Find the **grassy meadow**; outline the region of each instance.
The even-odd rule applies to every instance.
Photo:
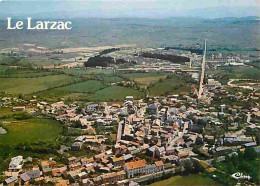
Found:
[[[118,86],[111,86],[104,89],[98,91],[88,97],[88,99],[92,101],[96,100],[101,101],[113,101],[122,100],[127,96],[134,96],[135,99],[142,98],[144,95],[144,93],[138,90],[135,90],[131,88]]]
[[[19,94],[29,94],[60,86],[77,80],[77,78],[71,76],[63,75],[52,75],[50,76],[46,76],[34,78],[0,78],[0,82],[1,82],[0,86],[0,90],[3,91],[10,93]]]
[[[122,75],[130,79],[138,82],[139,83],[144,84],[148,84],[152,83],[157,82],[161,79],[165,79],[167,76],[167,74],[162,72],[150,72],[146,73],[138,72],[140,73],[136,72],[138,73],[129,73]]]
[[[59,73],[57,72],[53,72],[45,70],[39,69],[35,69],[19,68],[20,69],[12,68],[8,68],[8,66],[6,66],[0,65],[0,77],[5,78],[29,78],[45,76],[54,75]]]
[[[86,69],[82,67],[81,68],[63,69],[55,69],[51,70],[26,68],[15,69],[4,65],[0,65],[0,90],[12,94],[26,94],[30,95],[35,94],[44,99],[48,99],[52,98],[56,100],[62,98],[74,100],[97,101],[102,101],[123,100],[125,96],[132,95],[137,99],[143,97],[145,93],[130,87],[116,86],[110,84],[125,81],[134,81],[143,89],[147,88],[147,93],[151,96],[157,96],[169,94],[183,94],[188,93],[191,89],[191,83],[184,77],[178,77],[178,75],[174,75],[162,72],[119,72],[115,75],[112,69],[100,69],[92,68]],[[213,76],[214,79],[219,79],[221,83],[225,84],[229,78],[259,79],[259,69],[252,67],[222,67],[213,71],[209,69],[206,73]]]
[[[65,96],[72,93],[81,93],[90,94],[98,90],[103,88],[104,86],[101,81],[93,80],[89,80],[87,81],[81,82],[65,86],[44,91],[37,94],[37,95],[44,96]]]
[[[186,93],[190,91],[191,89],[191,85],[186,83],[185,80],[181,80],[174,77],[173,77],[169,79],[165,79],[149,87],[148,88],[149,95],[153,96],[157,96],[169,94],[175,94]]]
[[[20,111],[12,112],[12,108],[10,107],[0,107],[0,118],[14,115],[15,114],[23,113],[23,111]]]
[[[42,67],[44,66],[53,65],[59,65],[61,63],[60,60],[48,57],[43,56],[39,58],[38,56],[33,56],[29,58],[25,58],[19,61],[19,64],[22,65],[27,66],[29,65],[36,66],[34,65]]]
[[[43,141],[51,141],[55,140],[58,135],[58,134],[62,132],[62,126],[57,121],[49,119],[43,119],[34,118],[30,119],[24,120],[19,120],[7,119],[2,125],[6,130],[7,128],[8,133],[4,135],[0,135],[0,145],[10,145],[10,146],[19,144],[20,143],[29,143]]]
[[[93,77],[93,76],[95,77],[97,75],[110,75],[114,72],[113,71],[112,69],[86,69],[82,67],[80,68],[75,68],[59,69],[55,71],[66,73],[64,74],[68,74],[76,76]]]
[[[50,71],[42,69],[31,69],[27,68],[17,69],[12,69],[2,65],[0,68],[0,90],[12,94],[25,94],[30,95],[34,94],[44,99],[51,99],[54,101],[62,98],[74,100],[103,101],[113,101],[122,100],[127,96],[131,95],[138,99],[143,97],[145,93],[130,87],[116,86],[110,84],[113,83],[117,83],[123,81],[135,81],[142,87],[148,87],[148,91],[149,95],[154,96],[177,93],[184,93],[190,91],[190,85],[186,84],[185,80],[181,80],[175,77],[167,78],[169,74],[161,72],[147,72],[149,73],[141,72],[127,73],[116,75],[114,75],[112,69],[86,69],[82,68],[66,69],[57,69]]]
[[[150,185],[151,186],[192,186],[216,186],[220,185],[220,184],[209,178],[205,176],[203,176],[199,174],[191,174],[193,175],[185,176],[174,176],[168,179],[162,181],[156,182]]]
[[[88,69],[82,68],[67,68],[69,69],[65,69],[59,70],[66,73],[67,74],[83,75],[91,75],[102,74],[109,75],[113,73],[113,70],[111,69],[100,69],[92,68]]]
[[[112,75],[105,75],[101,74],[97,76],[97,78],[105,83],[115,83],[120,82],[125,80],[120,77]]]
[[[139,83],[144,84],[148,84],[152,83],[157,82],[162,79],[164,79],[168,76],[166,75],[161,75],[163,76],[149,77],[137,78],[133,79]]]
[[[231,69],[227,68],[227,71],[232,73],[230,73],[230,78],[233,79],[254,79],[259,80],[260,78],[260,70],[258,68],[250,67],[239,67],[241,68],[230,67],[230,68]]]

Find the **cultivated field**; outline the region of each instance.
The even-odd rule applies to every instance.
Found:
[[[37,95],[44,96],[65,96],[72,93],[81,93],[90,94],[98,90],[103,88],[104,86],[101,81],[93,80],[89,80],[87,81],[81,82],[73,84],[58,88],[56,88],[49,90],[44,91],[37,94]]]
[[[103,83],[115,83],[120,82],[125,80],[117,76],[109,75],[106,76],[100,75],[97,77],[101,80],[105,82]]]
[[[5,91],[9,93],[24,94],[28,94],[36,92],[45,90],[51,88],[61,86],[73,81],[78,80],[75,78],[70,76],[62,75],[53,75],[51,76],[46,76],[35,78],[0,78],[0,89],[1,91]]]
[[[91,95],[87,98],[92,101],[94,100],[105,101],[111,101],[122,100],[127,96],[134,96],[135,99],[138,99],[143,97],[144,95],[145,94],[140,91],[130,88],[118,86],[110,86],[110,87],[100,90],[96,92],[92,95]]]
[[[58,74],[58,72],[45,71],[45,70],[34,69],[34,70],[22,68],[16,69],[9,68],[8,66],[1,66],[0,64],[0,77],[11,78],[28,78],[37,77],[53,75]]]
[[[4,121],[6,122],[2,125],[2,126],[7,129],[8,133],[4,135],[0,135],[0,145],[15,145],[19,143],[29,143],[43,141],[53,141],[58,135],[58,134],[62,132],[62,128],[60,124],[57,121],[48,119],[36,119],[20,120],[7,119],[3,120],[0,120],[0,123]]]
[[[149,93],[149,95],[154,96],[158,96],[168,94],[173,94],[186,93],[190,91],[191,89],[191,85],[186,83],[184,80],[180,80],[173,77],[173,78],[162,80],[164,81],[159,82],[154,85],[153,85],[148,89]]]
[[[51,65],[51,66],[55,65],[59,65],[61,62],[61,61],[57,59],[44,56],[32,56],[34,57],[26,58],[22,59],[19,63],[19,64],[24,65],[33,65],[42,67],[45,66]]]
[[[65,72],[67,74],[82,75],[88,75],[92,74],[90,75],[97,74],[112,74],[113,72],[113,70],[111,69],[91,69],[79,68],[76,68],[72,69],[65,69],[59,70]]]
[[[167,76],[167,74],[166,73],[162,73],[154,72],[156,73],[151,72],[149,73],[132,73],[124,74],[124,76],[130,79],[138,82],[139,83],[144,84],[148,84],[152,83],[157,82],[161,79],[165,79]]]
[[[205,176],[203,176],[199,174],[191,174],[193,175],[185,176],[174,176],[168,179],[151,184],[150,186],[186,186],[216,186],[220,185],[220,184],[209,178]]]
[[[16,113],[17,114],[18,113],[22,113],[22,111],[20,111],[12,112],[12,108],[10,107],[1,107],[0,110],[0,119],[2,117],[11,116]]]

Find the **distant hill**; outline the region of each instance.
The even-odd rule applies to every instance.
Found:
[[[260,29],[260,24],[253,22],[254,17],[240,18],[206,19],[198,18],[178,18],[157,19],[135,18],[109,18],[111,19],[96,18],[71,19],[73,28],[65,31],[36,31],[23,29],[18,31],[6,29],[6,20],[0,20],[0,49],[5,48],[19,47],[25,43],[32,43],[46,47],[51,49],[56,48],[99,46],[111,46],[123,44],[134,44],[140,47],[154,47],[163,48],[168,47],[189,48],[203,44],[205,37],[208,41],[209,49],[219,51],[223,49],[231,51],[236,50],[245,50],[260,49],[259,45],[260,41],[258,30]],[[244,24],[248,19],[249,21]]]
[[[50,18],[56,19],[83,18],[90,18],[94,17],[105,18],[157,18],[184,17],[193,17],[210,19],[228,17],[236,17],[259,16],[260,7],[250,6],[244,7],[231,5],[229,6],[221,6],[205,8],[195,8],[189,7],[181,9],[174,8],[174,4],[170,1],[166,3],[160,2],[154,4],[154,2],[147,2],[148,6],[144,2],[141,7],[141,3],[125,2],[119,0],[118,3],[111,3],[108,1],[87,1],[55,1],[51,0],[39,1],[34,0],[30,1],[17,0],[15,1],[4,0],[0,5],[0,18],[4,18],[8,16],[21,18],[30,17],[43,19]],[[148,8],[153,5],[155,8]],[[132,6],[121,6],[124,5],[131,5]]]
[[[221,6],[219,7],[215,7],[199,9],[195,9],[190,11],[187,15],[187,16],[205,18],[210,19],[221,18],[225,18],[223,19],[234,17],[232,18],[237,18],[239,19],[243,17],[258,16],[260,15],[260,8],[258,7],[254,7],[250,6],[246,7],[239,7],[241,6],[233,7],[225,6]]]
[[[227,17],[221,18],[209,19],[205,20],[205,22],[218,23],[259,23],[260,21],[260,17],[258,16],[249,16],[247,17]]]

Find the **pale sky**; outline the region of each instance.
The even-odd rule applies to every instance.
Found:
[[[211,17],[240,16],[244,16],[259,15],[260,11],[255,10],[260,8],[260,0],[25,0],[3,0],[0,4],[0,16],[2,12],[13,14],[41,13],[46,12],[79,11],[89,11],[89,15],[96,17],[100,15],[100,17],[117,17],[124,16],[128,17],[135,16],[137,13],[141,17],[145,17],[156,16],[160,17],[175,16],[194,16],[203,17],[207,16]],[[218,9],[209,9],[214,7],[218,7]],[[199,11],[202,9],[207,9],[205,10]],[[189,10],[193,10],[190,13]],[[241,9],[236,9],[238,7]]]
[[[260,0],[0,0],[0,2],[3,1],[18,1],[22,2],[29,1],[35,1],[40,2],[38,1],[49,2],[53,1],[68,2],[73,2],[79,4],[89,2],[101,2],[99,3],[106,2],[113,2],[131,4],[136,4],[137,8],[138,7],[138,3],[149,2],[153,5],[155,4],[160,5],[173,5],[177,7],[184,7],[199,8],[204,7],[225,6],[260,6]]]

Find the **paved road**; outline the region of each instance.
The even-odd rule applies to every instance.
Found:
[[[250,86],[244,86],[235,84],[231,84],[235,81],[246,81],[251,79],[230,79],[227,84],[228,86],[233,87],[241,88],[245,89],[254,90],[254,88]]]
[[[177,140],[182,139],[183,135],[187,133],[188,131],[188,122],[185,122],[184,125],[183,132],[178,132],[178,136],[177,136],[173,139],[172,139],[166,149],[171,149]]]
[[[249,125],[254,124],[250,122],[251,118],[251,115],[248,111],[247,116],[247,123],[251,124]]]

